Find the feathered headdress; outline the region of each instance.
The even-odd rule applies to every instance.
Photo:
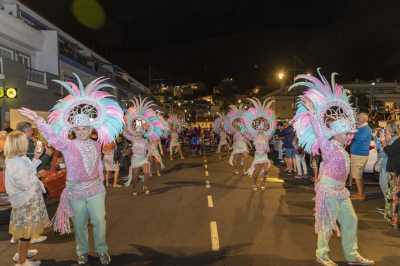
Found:
[[[134,97],[131,101],[132,106],[128,108],[125,116],[128,128],[131,130],[133,129],[133,122],[137,120],[145,122],[148,127],[146,130],[145,136],[150,140],[158,140],[163,135],[163,131],[167,130],[166,125],[162,122],[160,118],[154,110],[153,107],[157,107],[154,103],[146,98]]]
[[[294,118],[294,127],[299,140],[299,144],[309,153],[317,154],[319,149],[318,136],[328,139],[339,133],[355,132],[356,126],[355,113],[343,88],[341,85],[336,84],[335,79],[336,73],[332,73],[331,78],[331,84],[327,81],[317,68],[319,78],[309,75],[298,75],[295,79],[296,82],[288,89],[295,87],[306,87],[306,91],[298,99],[296,106],[296,114]]]
[[[263,119],[265,124],[266,128],[265,130],[268,136],[272,136],[275,130],[276,126],[276,122],[274,113],[272,109],[271,110],[271,105],[274,101],[270,98],[266,98],[263,102],[256,98],[249,98],[248,100],[252,103],[253,107],[250,107],[247,111],[243,113],[243,120],[246,127],[246,131],[252,138],[256,137],[258,131],[264,129],[260,128],[259,129],[256,127],[261,125],[255,125],[258,119]]]
[[[54,80],[69,92],[69,95],[59,100],[57,104],[52,108],[49,117],[49,123],[56,134],[63,138],[67,138],[69,133],[72,128],[80,126],[89,126],[97,130],[98,138],[99,143],[110,143],[119,135],[123,128],[124,123],[123,116],[123,112],[117,101],[111,99],[112,95],[107,92],[100,90],[106,88],[113,88],[115,87],[105,82],[108,78],[99,77],[91,82],[85,87],[79,77],[73,73],[76,80],[77,84],[70,81],[66,81]]]
[[[156,110],[157,115],[161,122],[163,126],[163,128],[162,137],[166,138],[169,135],[170,131],[169,125],[167,120],[164,117],[162,113],[163,112],[157,111]]]
[[[226,119],[226,118],[223,114],[217,113],[218,117],[214,120],[213,125],[213,130],[216,134],[220,134],[221,130],[224,130],[224,123]]]
[[[232,135],[238,130],[234,127],[234,123],[235,123],[239,122],[240,130],[241,134],[245,132],[245,130],[243,118],[244,108],[243,110],[243,105],[239,105],[238,107],[234,105],[230,105],[229,108],[230,108],[226,116],[226,118],[224,122],[224,128],[226,132]]]

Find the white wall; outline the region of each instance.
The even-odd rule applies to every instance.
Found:
[[[0,37],[5,39],[20,46],[22,46],[26,49],[33,51],[41,50],[43,46],[44,42],[44,36],[42,32],[32,28],[19,19],[1,10],[0,11]]]
[[[39,70],[51,73],[55,75],[59,75],[59,71],[58,48],[58,35],[56,31],[51,31],[47,30],[45,31],[41,31],[44,37],[44,41],[43,46],[41,50],[36,52],[34,57],[32,57],[32,67]]]

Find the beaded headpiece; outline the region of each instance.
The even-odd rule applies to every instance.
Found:
[[[106,88],[115,88],[106,82],[107,78],[100,77],[92,81],[85,88],[79,77],[75,74],[73,74],[78,84],[68,81],[54,80],[69,92],[69,95],[59,100],[57,104],[52,108],[49,117],[49,123],[55,133],[63,138],[67,138],[71,129],[82,126],[90,127],[96,130],[98,135],[98,141],[101,143],[110,143],[117,137],[122,130],[124,125],[123,116],[123,112],[117,101],[111,99],[112,95],[107,92],[100,90]]]
[[[243,113],[243,120],[246,127],[246,131],[252,138],[256,137],[257,133],[260,131],[264,131],[268,136],[272,136],[275,130],[276,126],[276,121],[274,113],[270,105],[274,102],[269,98],[265,99],[263,103],[258,98],[247,99],[252,103],[253,107],[250,107],[247,111]]]
[[[304,147],[307,152],[318,153],[319,145],[317,138],[316,125],[322,137],[329,139],[338,134],[354,132],[356,129],[356,124],[355,113],[349,101],[349,97],[345,92],[342,86],[335,83],[335,77],[338,73],[332,73],[331,78],[331,84],[327,81],[318,68],[317,71],[319,78],[309,75],[300,75],[295,78],[295,83],[289,89],[296,87],[306,87],[306,91],[298,99],[296,106],[296,114],[294,120],[294,127],[299,140],[299,144]]]

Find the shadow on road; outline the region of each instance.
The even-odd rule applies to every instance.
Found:
[[[150,247],[140,245],[132,244],[131,247],[135,249],[130,253],[124,253],[112,256],[112,261],[111,266],[138,266],[142,265],[151,266],[187,266],[191,265],[195,266],[206,265],[213,265],[224,259],[230,252],[237,251],[246,246],[251,244],[241,244],[229,247],[226,247],[217,252],[210,251],[187,255],[184,254],[187,248],[179,248],[180,252],[175,252],[175,254],[159,251]],[[70,260],[64,261],[44,260],[41,265],[46,266],[64,266],[77,265],[75,261]],[[100,265],[100,264],[97,258],[90,256],[88,265]]]

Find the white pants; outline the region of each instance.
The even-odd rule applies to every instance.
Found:
[[[282,141],[279,140],[277,143],[276,147],[278,152],[278,158],[279,160],[283,160],[283,154]]]
[[[308,171],[307,172],[307,167],[305,159],[305,155],[304,153],[302,154],[295,154],[295,157],[296,167],[298,175],[307,175]]]

